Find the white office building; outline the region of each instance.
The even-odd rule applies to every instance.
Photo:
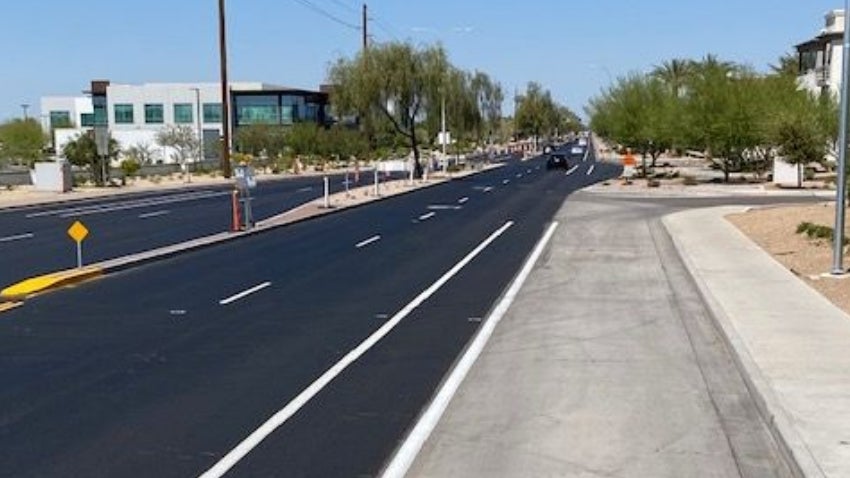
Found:
[[[175,161],[171,151],[158,145],[156,138],[160,131],[170,126],[185,126],[193,129],[198,136],[203,138],[205,159],[215,159],[219,156],[220,140],[223,134],[221,88],[219,83],[153,83],[137,85],[111,83],[107,81],[93,81],[87,96],[69,97],[42,97],[41,102],[42,121],[44,129],[52,132],[54,146],[58,156],[69,141],[89,131],[96,125],[106,125],[111,136],[125,150],[133,146],[145,145],[152,151],[155,163],[167,163]],[[239,127],[256,124],[287,125],[302,121],[312,121],[322,124],[327,122],[328,93],[283,87],[259,82],[235,82],[230,84],[231,131],[236,131]]]

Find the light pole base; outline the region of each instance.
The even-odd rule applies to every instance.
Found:
[[[850,279],[850,272],[846,271],[835,271],[821,274],[822,278],[842,280],[846,279]]]

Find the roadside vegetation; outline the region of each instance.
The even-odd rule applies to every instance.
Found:
[[[624,148],[629,148],[643,158],[642,169],[649,174],[663,152],[681,156],[695,151],[723,173],[726,183],[733,172],[750,172],[762,179],[770,169],[776,156],[798,167],[798,186],[802,183],[804,166],[814,163],[823,163],[828,154],[834,154],[838,131],[836,101],[831,94],[813,95],[798,88],[796,61],[791,55],[782,57],[769,73],[758,73],[748,66],[720,60],[711,54],[700,60],[675,59],[663,63],[647,74],[632,74],[619,79],[591,100],[586,110],[593,130]]]

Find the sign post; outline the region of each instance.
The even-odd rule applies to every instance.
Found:
[[[77,268],[82,268],[83,263],[82,256],[82,243],[89,233],[88,229],[79,221],[75,221],[69,228],[67,232],[70,237],[76,242],[77,248]]]
[[[95,126],[94,132],[97,154],[101,161],[101,179],[103,184],[105,185],[107,180],[107,163],[109,155],[109,132],[107,126]]]
[[[249,166],[243,164],[236,167],[234,171],[234,177],[236,181],[236,185],[242,199],[244,221],[245,229],[249,229],[253,228],[254,222],[251,204],[252,198],[249,190],[256,188],[256,178],[253,169]]]

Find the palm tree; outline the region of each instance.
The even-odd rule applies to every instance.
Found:
[[[674,96],[679,97],[681,90],[693,72],[693,65],[691,61],[683,59],[674,59],[664,62],[660,65],[655,66],[651,75],[660,80],[671,89]]]
[[[742,67],[732,62],[720,60],[718,56],[713,54],[707,54],[701,61],[692,63],[691,67],[694,73],[705,76],[713,73],[728,77],[742,70]]]

